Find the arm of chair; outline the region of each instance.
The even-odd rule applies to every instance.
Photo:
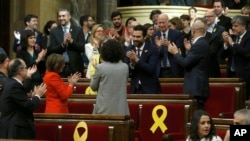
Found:
[[[233,118],[233,112],[222,112],[224,113],[220,113],[219,116],[221,118]]]
[[[182,133],[168,133],[170,134],[165,134],[169,136],[169,139],[170,137],[173,141],[178,140],[185,140],[185,135]]]

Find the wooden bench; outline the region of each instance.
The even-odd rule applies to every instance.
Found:
[[[96,141],[96,139],[102,140],[113,141],[111,140],[118,141],[116,140],[123,141],[134,141],[134,125],[133,120],[131,120],[129,116],[119,115],[100,115],[94,114],[96,115],[90,114],[53,114],[35,113],[34,116],[36,125],[41,125],[43,124],[48,126],[53,125],[52,128],[57,124],[58,128],[57,140],[64,140],[61,138],[69,139],[72,137],[72,141],[74,136],[70,133],[73,133],[72,129],[74,129],[73,127],[80,121],[85,121],[89,127],[90,130],[89,135],[93,140],[91,141]],[[97,131],[96,132],[94,131],[99,129],[99,130],[104,131],[105,128],[108,128],[108,130],[105,130],[106,133],[103,139],[102,136],[96,136]],[[65,137],[64,136],[65,131],[69,135]]]
[[[180,94],[176,95],[176,97],[173,95],[165,95],[153,94],[151,95],[128,95],[128,99],[127,99],[129,106],[131,119],[135,120],[134,121],[134,127],[135,131],[136,139],[140,140],[145,133],[145,127],[142,125],[145,125],[145,120],[150,119],[153,117],[151,116],[145,116],[142,114],[147,113],[147,114],[152,113],[152,106],[160,105],[164,105],[168,109],[170,114],[168,114],[169,119],[167,120],[165,124],[170,127],[171,127],[172,130],[168,130],[168,132],[178,133],[180,137],[184,137],[185,134],[182,133],[185,128],[185,123],[189,121],[191,116],[196,109],[196,101],[195,99],[191,99],[189,95],[184,94]],[[75,111],[79,111],[77,113],[84,111],[83,109],[93,109],[93,104],[95,103],[96,97],[95,95],[78,95],[76,94],[74,98],[71,97],[68,101],[69,111],[73,111],[69,108],[75,107]],[[158,138],[164,134],[159,131],[159,134],[157,131],[157,138]],[[146,105],[151,105],[151,108],[147,108],[149,107]],[[170,98],[177,98],[177,99],[168,99]],[[177,112],[173,111],[175,110],[179,112]],[[180,120],[176,120],[177,118]],[[175,120],[175,122],[171,121]],[[181,99],[177,100],[179,98],[178,97]],[[90,104],[89,103],[92,103],[92,105]],[[178,129],[175,128],[178,127]],[[46,101],[41,101],[44,102]],[[88,104],[86,105],[87,102]],[[176,114],[178,115],[173,115]],[[146,139],[141,139],[144,140]]]

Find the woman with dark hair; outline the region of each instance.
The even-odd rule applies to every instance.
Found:
[[[46,85],[47,86],[46,97],[46,104],[45,113],[69,113],[68,107],[67,104],[68,99],[71,95],[73,92],[73,88],[74,86],[81,76],[81,74],[77,72],[72,75],[68,77],[68,82],[66,85],[60,76],[59,74],[62,72],[65,65],[63,56],[59,54],[54,53],[50,55],[49,55],[46,62],[46,72],[43,81]]]
[[[41,42],[42,48],[47,48],[50,44],[50,34],[51,30],[55,27],[57,27],[57,25],[56,21],[50,20],[45,24],[45,25],[43,30],[44,34],[42,38],[42,44]]]
[[[40,52],[35,49],[36,39],[35,34],[36,33],[31,30],[24,30],[21,34],[21,40],[20,44],[21,46],[21,50],[17,51],[16,58],[20,58],[24,60],[28,67],[35,65],[37,66],[37,70],[32,76],[32,84],[30,88],[33,89],[34,86],[39,85],[41,84],[42,80],[42,76],[45,70],[44,59],[45,55],[46,57],[47,49],[42,49]]]
[[[218,136],[216,134],[215,127],[212,119],[210,115],[206,112],[202,110],[196,110],[194,114],[191,121],[190,132],[188,138],[187,137],[186,141],[222,141],[222,139]]]
[[[136,21],[136,18],[134,17],[130,17],[126,20],[125,25],[125,26],[129,27],[132,21]]]
[[[129,115],[129,112],[127,100],[127,90],[126,92],[128,74],[129,72],[127,64],[123,63],[122,61],[124,57],[124,50],[122,47],[121,43],[119,41],[112,39],[108,39],[103,45],[100,52],[100,56],[103,61],[102,63],[97,65],[96,67],[96,71],[92,79],[91,78],[91,83],[90,85],[92,90],[98,91],[97,97],[96,99],[96,103],[94,107],[93,114],[116,114]]]
[[[151,43],[151,36],[152,36],[154,32],[154,28],[153,24],[147,23],[143,25],[146,31],[145,42]]]

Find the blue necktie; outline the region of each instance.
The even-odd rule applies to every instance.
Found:
[[[64,62],[68,62],[67,63],[69,62],[69,58],[67,50],[67,47],[64,53],[63,51]],[[63,29],[64,35],[63,35],[65,39],[65,35],[68,31],[67,32],[68,27],[66,26],[63,27]]]

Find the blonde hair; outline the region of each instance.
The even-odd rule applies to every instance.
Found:
[[[98,46],[99,45],[94,42],[94,38],[96,31],[99,27],[103,27],[102,28],[104,27],[100,24],[95,24],[97,25],[94,25],[91,31],[90,42],[90,44],[94,46]]]

